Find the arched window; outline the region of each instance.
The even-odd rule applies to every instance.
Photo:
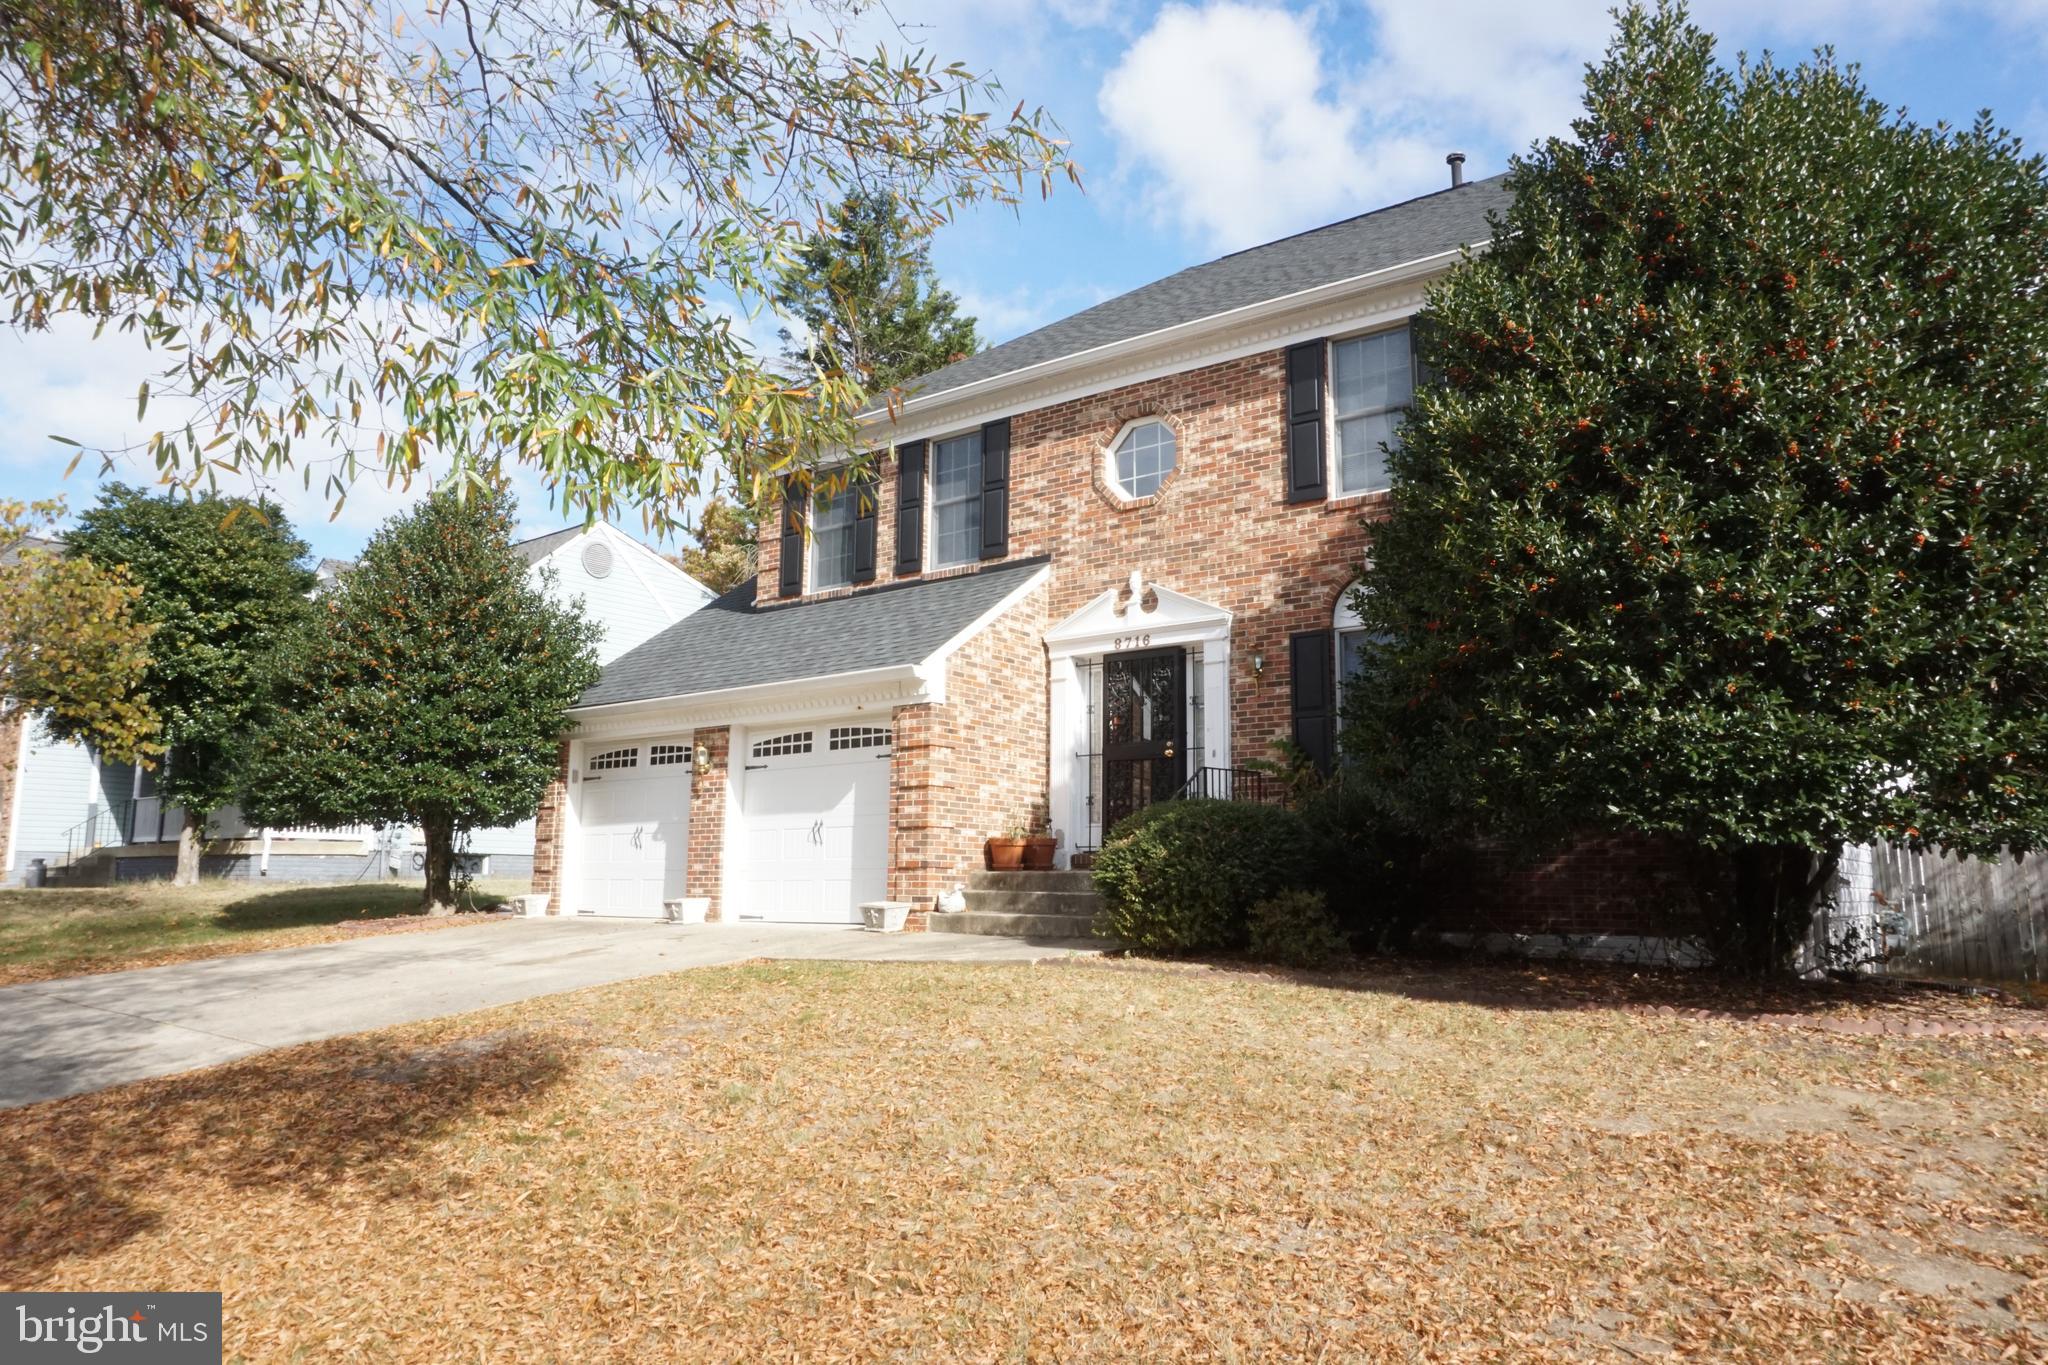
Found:
[[[1336,648],[1334,652],[1340,691],[1348,686],[1362,669],[1366,647],[1371,639],[1355,607],[1360,585],[1354,581],[1339,597],[1332,617]]]

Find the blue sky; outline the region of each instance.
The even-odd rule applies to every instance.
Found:
[[[1465,150],[1468,175],[1490,175],[1537,136],[1563,129],[1575,110],[1581,69],[1602,49],[1611,23],[1600,0],[1348,0],[1309,4],[1202,3],[1128,4],[1110,0],[895,0],[858,20],[860,39],[915,46],[997,73],[1010,97],[1048,106],[1060,120],[1084,170],[1085,192],[1058,189],[1051,200],[974,213],[944,230],[934,246],[940,276],[981,320],[984,339],[997,342],[1195,262],[1421,193],[1446,184],[1445,151]],[[1859,62],[1875,95],[1924,121],[1968,122],[1985,106],[2035,146],[2048,146],[2048,0],[1967,3],[1897,0],[1702,0],[1694,15],[1720,37],[1724,55],[1768,49],[1788,60],[1830,43],[1842,60]],[[136,436],[133,395],[152,365],[134,345],[64,327],[46,335],[0,339],[0,494],[21,499],[66,495],[75,508],[91,501],[96,478],[90,467],[63,478],[70,453],[45,438],[52,431],[109,443]],[[420,493],[363,483],[332,522],[327,502],[288,479],[273,486],[318,554],[350,557],[377,522]],[[537,484],[522,487],[525,521],[533,533],[561,524]],[[774,321],[762,319],[757,334],[772,341]]]

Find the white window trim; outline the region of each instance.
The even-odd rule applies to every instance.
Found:
[[[830,591],[856,586],[850,562],[847,581],[828,584],[823,582],[819,570],[817,523],[817,503],[820,483],[828,483],[849,466],[837,466],[822,472],[810,491],[805,520],[804,594]],[[850,478],[840,493],[857,497],[857,491]],[[850,532],[858,523],[858,503],[853,506],[854,516],[849,523]]]
[[[1394,411],[1412,411],[1416,376],[1412,334],[1409,338],[1410,402],[1405,408],[1368,409],[1349,414],[1340,414],[1335,401],[1335,352],[1338,345],[1370,336],[1398,331],[1409,333],[1414,315],[1405,315],[1397,321],[1328,338],[1325,347],[1323,389],[1323,404],[1326,438],[1325,449],[1327,501],[1336,502],[1379,495],[1391,491],[1391,479],[1385,486],[1355,489],[1341,488],[1342,458],[1340,424],[1347,417],[1371,416]]]
[[[1179,432],[1164,414],[1154,413],[1133,418],[1125,422],[1113,438],[1103,449],[1100,455],[1102,480],[1108,491],[1122,504],[1135,504],[1160,495],[1168,479],[1178,471],[1181,453]],[[1160,487],[1149,494],[1132,494],[1122,486],[1116,463],[1117,449],[1136,428],[1156,424],[1166,429],[1174,442],[1174,461],[1172,467],[1161,473]]]
[[[974,546],[974,553],[960,561],[942,564],[937,559],[938,528],[937,521],[937,451],[940,444],[971,437],[976,439],[978,463],[985,453],[978,448],[983,438],[983,427],[975,426],[928,438],[926,449],[926,467],[922,493],[923,498],[924,544],[923,568],[925,572],[963,568],[980,562],[979,546]],[[979,489],[969,497],[961,500],[963,504],[981,497]]]
[[[1352,634],[1363,634],[1365,630],[1364,622],[1352,604],[1353,594],[1360,588],[1362,580],[1353,579],[1341,592],[1332,613],[1332,640],[1331,661],[1334,677],[1334,695],[1338,700],[1336,728],[1341,731],[1344,723],[1343,716],[1345,637]]]

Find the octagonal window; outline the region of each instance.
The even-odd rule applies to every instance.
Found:
[[[1176,467],[1177,443],[1172,429],[1159,419],[1144,419],[1128,424],[1111,448],[1109,474],[1114,487],[1126,498],[1136,499],[1150,496],[1158,491],[1165,478]]]

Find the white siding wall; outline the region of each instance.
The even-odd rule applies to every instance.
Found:
[[[471,832],[468,846],[471,852],[481,854],[507,854],[528,855],[533,851],[535,832],[535,820],[529,819],[510,827]]]
[[[543,566],[554,571],[556,598],[565,601],[582,598],[587,616],[605,627],[599,658],[607,664],[695,611],[711,599],[709,592],[645,547],[606,526],[567,543],[533,570],[538,578]],[[602,542],[612,550],[611,572],[603,578],[592,577],[583,563],[585,547]]]

